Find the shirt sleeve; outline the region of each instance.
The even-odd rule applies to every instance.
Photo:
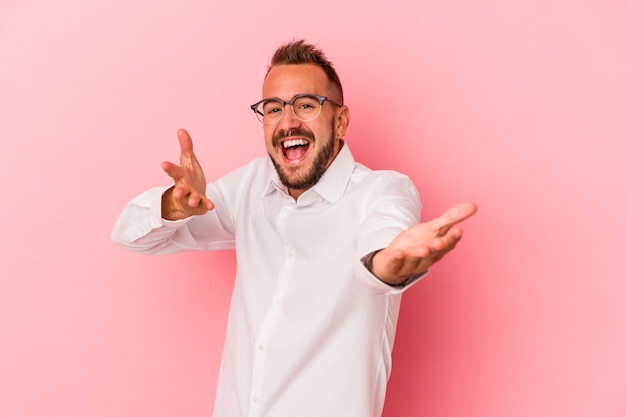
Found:
[[[367,197],[363,204],[361,211],[361,226],[355,242],[356,247],[355,272],[360,281],[375,292],[383,294],[398,294],[408,289],[427,274],[421,274],[411,278],[401,285],[395,286],[385,283],[370,272],[361,261],[366,255],[384,248],[400,233],[419,222],[422,206],[418,193],[413,184],[407,176],[394,172],[383,172],[372,184]]]
[[[224,196],[223,184],[218,182],[207,186],[207,195],[214,203],[216,208],[200,216],[192,216],[186,219],[174,221],[165,220],[161,216],[161,197],[168,187],[157,187],[143,193],[131,200],[126,206],[115,223],[111,236],[114,243],[125,249],[135,252],[156,255],[162,255],[191,250],[211,250],[230,249],[234,248],[234,222],[230,214],[229,201]]]

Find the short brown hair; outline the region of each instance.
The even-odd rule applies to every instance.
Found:
[[[339,100],[343,105],[343,89],[339,77],[332,64],[327,58],[323,51],[319,49],[314,45],[308,44],[303,40],[295,40],[279,47],[274,54],[272,58],[266,74],[269,73],[274,66],[283,65],[314,64],[322,68],[326,75],[332,87],[336,88],[339,95]]]

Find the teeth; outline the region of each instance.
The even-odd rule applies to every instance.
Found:
[[[292,140],[287,140],[283,142],[283,146],[286,150],[287,149],[291,147],[305,145],[309,142],[303,139],[294,139]]]

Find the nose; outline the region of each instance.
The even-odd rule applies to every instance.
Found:
[[[293,112],[292,104],[285,104],[282,116],[276,127],[279,131],[280,130],[288,131],[289,129],[301,127],[302,123],[299,119],[296,118]]]

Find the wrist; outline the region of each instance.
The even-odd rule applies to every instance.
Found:
[[[375,277],[379,280],[391,286],[396,287],[403,287],[411,283],[425,275],[428,271],[412,275],[402,276],[398,276],[391,278],[385,277],[384,274],[380,274],[376,269],[375,264],[375,258],[378,253],[385,249],[381,249],[374,251],[367,254],[360,259],[365,268]]]
[[[361,258],[361,262],[370,273],[380,279],[376,273],[374,271],[374,257],[383,249],[380,249],[369,253],[365,255]]]

